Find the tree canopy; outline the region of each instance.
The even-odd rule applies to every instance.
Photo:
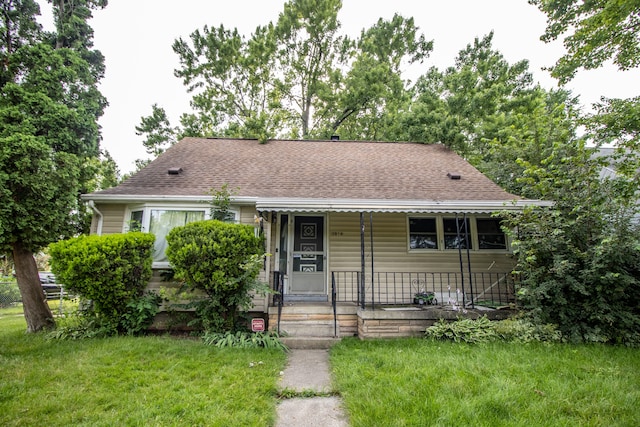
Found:
[[[338,132],[349,138],[383,139],[391,135],[382,131],[380,123],[389,123],[399,108],[410,101],[409,82],[402,75],[404,65],[423,61],[432,50],[432,43],[421,34],[412,19],[396,15],[390,20],[381,19],[369,29],[363,29],[356,41],[340,34],[340,24],[337,18],[342,5],[341,0],[293,0],[286,3],[276,22],[260,26],[247,38],[234,29],[205,27],[192,33],[188,39],[179,38],[172,47],[179,57],[180,66],[175,72],[192,96],[191,105],[193,112],[182,114],[179,128],[172,127],[162,107],[154,106],[150,116],[142,118],[136,132],[145,136],[147,151],[153,155],[182,136],[208,136],[253,137],[264,141],[271,138],[326,138]]]
[[[552,69],[552,75],[564,84],[574,77],[577,70],[581,68],[588,69],[598,68],[610,60],[622,71],[638,67],[640,63],[640,0],[598,0],[592,1],[570,0],[528,0],[548,16],[546,30],[541,39],[548,42],[564,36],[564,45],[567,50]]]

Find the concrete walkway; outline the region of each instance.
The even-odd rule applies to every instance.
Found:
[[[277,409],[277,418],[276,427],[345,427],[349,426],[347,418],[342,408],[342,402],[340,398],[335,396],[306,398],[300,397],[282,400]],[[328,349],[291,349],[288,355],[288,362],[279,384],[281,390],[290,390],[300,393],[304,392],[327,393],[332,392],[328,355]]]

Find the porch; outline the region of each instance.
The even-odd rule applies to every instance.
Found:
[[[284,275],[275,271],[273,279],[275,293],[269,311],[269,328],[289,337],[299,337],[323,339],[356,336],[363,338],[382,338],[422,336],[425,330],[440,319],[454,320],[460,317],[478,318],[485,315],[493,320],[503,319],[511,315],[515,306],[515,278],[510,273],[497,273],[479,272],[472,273],[400,272],[382,272],[367,274],[357,271],[332,271],[331,276],[331,286],[330,295],[326,302],[290,302],[283,300]],[[430,304],[420,304],[414,300],[417,293],[430,293],[434,296]]]

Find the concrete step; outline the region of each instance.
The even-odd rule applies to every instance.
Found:
[[[294,337],[290,336],[285,337],[281,337],[281,341],[290,349],[327,349],[336,343],[340,342],[340,338],[327,337],[297,336]]]
[[[282,335],[291,336],[291,337],[300,336],[327,337],[334,337],[334,321],[327,321],[311,320],[301,321],[281,320],[280,325],[280,330]],[[338,332],[339,334],[339,327]]]

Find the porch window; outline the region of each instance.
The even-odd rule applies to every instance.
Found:
[[[410,249],[438,249],[438,244],[436,220],[435,218],[409,218]]]
[[[469,218],[464,219],[462,218],[443,218],[444,237],[445,249],[467,249],[467,241],[469,245],[468,249],[473,249],[472,239],[470,231],[470,222]]]
[[[479,249],[493,249],[504,250],[507,248],[505,235],[500,226],[500,220],[493,218],[478,218],[476,221]]]

